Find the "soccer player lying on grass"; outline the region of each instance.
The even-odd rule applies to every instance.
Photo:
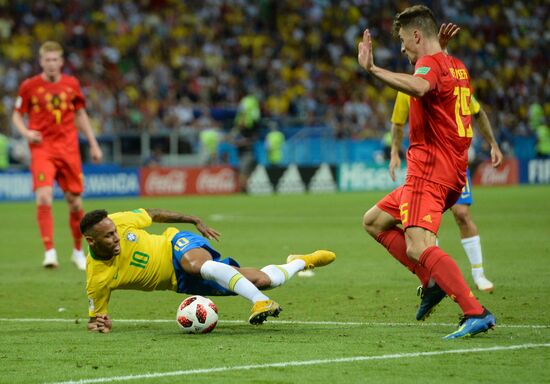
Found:
[[[108,314],[108,304],[111,293],[114,289],[159,290],[173,290],[181,293],[211,296],[239,295],[251,301],[253,305],[249,319],[250,324],[262,324],[268,316],[277,317],[282,310],[280,306],[260,291],[282,285],[296,273],[303,270],[326,265],[334,261],[336,256],[332,251],[319,250],[307,255],[289,255],[284,265],[269,265],[261,269],[251,268],[241,268],[237,262],[231,258],[221,259],[221,255],[211,247],[207,239],[219,239],[220,234],[203,223],[200,218],[171,211],[155,209],[138,209],[133,211],[109,214],[104,210],[95,210],[86,214],[81,221],[80,228],[90,247],[86,268],[90,319],[88,323],[88,330],[106,333],[112,330],[112,322]],[[169,227],[160,235],[151,234],[144,230],[153,223],[192,223],[203,236]]]

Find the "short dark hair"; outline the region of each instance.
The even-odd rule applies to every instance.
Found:
[[[80,222],[80,229],[81,233],[85,235],[89,233],[92,228],[108,216],[108,212],[103,209],[99,210],[94,210],[86,213]]]
[[[437,22],[431,9],[423,5],[414,5],[397,14],[394,19],[393,28],[393,33],[397,38],[400,28],[406,28],[411,26],[420,29],[425,34],[430,37],[435,37],[438,35]]]

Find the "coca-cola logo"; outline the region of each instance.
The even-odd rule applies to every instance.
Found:
[[[481,183],[487,185],[495,185],[508,184],[511,170],[509,163],[498,169],[494,168],[491,166],[484,166],[481,170]]]
[[[174,169],[166,173],[159,171],[153,171],[146,176],[145,185],[145,191],[147,194],[172,195],[184,194],[186,187],[186,171]]]
[[[229,193],[237,191],[237,183],[234,170],[229,168],[225,168],[217,171],[213,171],[206,169],[203,170],[199,173],[196,184],[198,193]]]

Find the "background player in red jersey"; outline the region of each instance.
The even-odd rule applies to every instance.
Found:
[[[43,265],[48,268],[58,267],[58,261],[53,239],[53,218],[51,209],[53,198],[53,188],[55,179],[63,191],[70,210],[69,221],[74,243],[72,260],[80,270],[85,270],[86,260],[81,247],[82,238],[79,227],[83,214],[82,202],[83,180],[77,127],[82,130],[90,146],[91,161],[100,162],[102,158],[102,152],[94,136],[85,107],[85,102],[78,79],[61,73],[63,62],[63,48],[56,42],[48,41],[41,45],[39,52],[40,65],[43,72],[24,81],[21,85],[12,118],[13,122],[23,137],[27,139],[31,153],[31,169],[37,206],[37,220],[45,251]],[[23,117],[28,114],[28,127]]]
[[[452,258],[436,245],[436,236],[443,212],[452,206],[460,195],[466,179],[467,151],[472,138],[471,115],[469,108],[471,90],[468,71],[461,61],[443,52],[439,43],[436,19],[429,8],[417,4],[396,15],[394,22],[394,31],[401,41],[401,50],[415,66],[415,74],[395,73],[374,65],[371,36],[367,28],[358,47],[358,63],[372,75],[395,89],[411,95],[410,128],[410,146],[407,153],[407,175],[405,184],[390,193],[364,214],[363,223],[365,230],[379,242],[399,261],[418,276],[426,290],[416,317],[423,320],[447,294],[460,306],[464,314],[457,331],[444,337],[450,339],[471,336],[495,327],[496,318],[477,301],[464,279],[457,265]]]

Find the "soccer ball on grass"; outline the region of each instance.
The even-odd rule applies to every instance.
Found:
[[[215,327],[218,320],[218,310],[215,304],[209,299],[203,296],[195,295],[187,298],[179,305],[176,318],[178,324],[184,333],[210,333]]]

